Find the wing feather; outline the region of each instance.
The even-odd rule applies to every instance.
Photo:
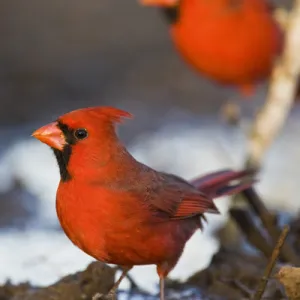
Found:
[[[198,190],[192,185],[181,178],[171,175],[163,173],[163,180],[158,180],[158,184],[152,191],[149,195],[151,195],[147,200],[150,206],[155,210],[159,210],[166,213],[170,219],[178,219],[187,218],[198,215],[201,215],[206,212],[215,213],[220,213],[210,197]]]

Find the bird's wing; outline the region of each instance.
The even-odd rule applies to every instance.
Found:
[[[194,187],[183,179],[176,176],[162,173],[162,180],[157,181],[149,187],[148,196],[146,200],[148,205],[155,211],[161,211],[166,213],[170,219],[179,219],[188,218],[196,215],[200,215],[206,212],[215,213],[219,213],[211,198],[199,191]]]

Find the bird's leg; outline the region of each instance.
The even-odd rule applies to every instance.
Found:
[[[130,284],[130,290],[140,290],[140,289],[137,284],[131,276],[130,276],[127,272],[126,277],[128,280]],[[117,266],[116,265],[115,270],[119,270],[123,272],[123,267],[119,266]]]
[[[165,279],[168,275],[170,271],[175,265],[178,259],[177,257],[176,259],[175,259],[171,261],[166,261],[162,263],[157,265],[157,272],[159,276],[160,280],[160,300],[165,300]]]
[[[160,277],[160,300],[164,300],[165,299],[164,292],[164,277]]]
[[[148,292],[142,289],[136,282],[132,277],[131,275],[127,273],[126,276],[126,277],[130,284],[129,293],[129,297],[135,292],[141,294],[148,295]],[[115,269],[123,272],[123,267],[119,266],[116,266]]]
[[[115,298],[116,292],[119,286],[122,281],[126,276],[129,271],[132,267],[123,267],[122,270],[123,271],[120,277],[115,283],[113,286],[106,295],[101,294],[97,293],[97,294],[93,296],[92,300],[114,300]]]

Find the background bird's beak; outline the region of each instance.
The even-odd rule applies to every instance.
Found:
[[[51,147],[60,150],[62,150],[64,146],[66,143],[64,136],[62,132],[58,127],[56,122],[54,122],[40,128],[33,132],[32,136]]]
[[[141,5],[148,6],[154,6],[167,8],[170,7],[174,7],[178,5],[179,1],[180,0],[139,0],[139,2]]]

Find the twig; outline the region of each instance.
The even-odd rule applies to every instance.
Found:
[[[268,224],[272,224],[272,225],[276,224],[276,217],[270,213],[262,200],[259,196],[255,189],[256,188],[250,187],[242,192],[242,194],[246,199],[249,205],[255,214],[256,214],[261,218],[264,225]],[[276,242],[278,237],[277,237],[275,242]]]
[[[300,0],[295,0],[294,7],[290,13],[284,12],[285,15],[281,23],[285,30],[285,47],[281,58],[274,68],[266,102],[257,116],[252,126],[251,132],[249,136],[248,155],[246,162],[246,167],[250,167],[255,169],[259,169],[264,155],[282,127],[289,113],[294,101],[300,69],[300,57],[298,53],[300,48]],[[276,217],[268,211],[263,202],[257,194],[254,189],[249,189],[242,194],[246,197],[248,203],[252,209],[260,218],[262,222],[275,244],[280,234],[276,222]],[[300,264],[300,259],[292,248],[286,243],[282,250],[281,257],[283,261],[287,261],[299,266]],[[235,196],[234,202],[238,200]]]
[[[282,232],[274,249],[272,255],[266,268],[263,277],[262,277],[258,286],[257,290],[253,296],[252,300],[260,300],[262,297],[264,292],[270,275],[275,265],[277,259],[279,255],[281,249],[287,237],[289,231],[289,227],[287,224],[282,231]]]
[[[280,231],[278,227],[277,228],[277,223],[276,216],[270,213],[257,193],[254,188],[251,187],[246,190],[242,192],[243,195],[246,199],[250,207],[258,216],[266,229],[272,240],[275,245],[280,235]],[[282,261],[291,263],[297,266],[300,266],[300,258],[294,250],[288,243],[283,245],[280,257]]]
[[[245,285],[240,281],[237,280],[233,280],[232,283],[234,286],[242,292],[244,296],[248,297],[252,295],[252,291]]]
[[[270,256],[272,252],[272,248],[270,244],[266,241],[266,239],[261,233],[258,227],[254,224],[253,219],[249,211],[244,210],[239,208],[232,208],[229,212],[231,217],[236,223],[245,236],[248,242],[263,253],[266,258],[270,257]]]
[[[259,168],[264,155],[267,150],[283,126],[287,118],[294,101],[297,85],[298,78],[300,71],[300,58],[299,54],[300,44],[300,0],[295,0],[294,6],[291,12],[289,13],[289,17],[286,21],[286,30],[285,47],[281,58],[273,70],[267,99],[265,104],[257,115],[250,133],[248,151],[247,165],[255,168]]]
[[[243,295],[249,299],[253,293],[249,288],[240,281],[236,279],[225,279],[221,278],[220,281],[226,284],[228,284],[234,288],[239,290]]]

